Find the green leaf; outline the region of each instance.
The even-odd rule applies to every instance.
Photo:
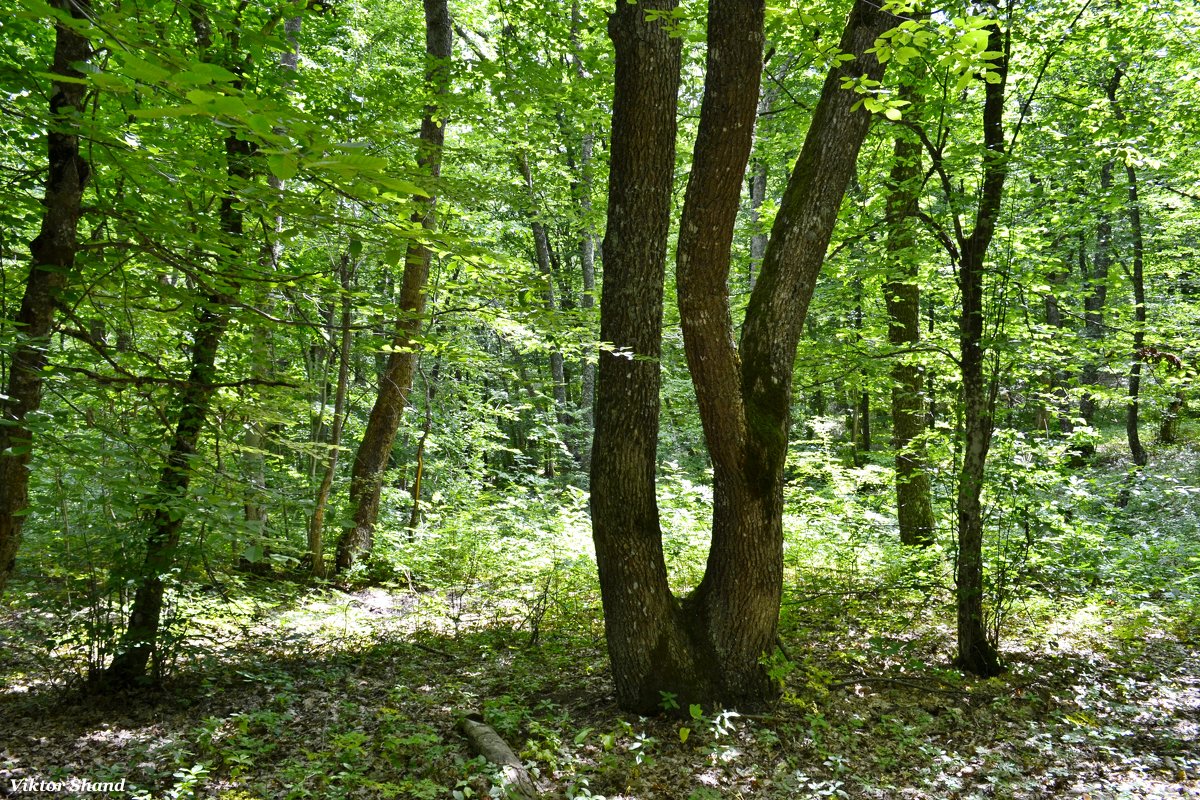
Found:
[[[679,730],[679,737],[681,743],[686,743],[691,731],[686,727],[681,727]]]
[[[295,156],[287,154],[276,154],[267,157],[268,166],[272,174],[280,180],[288,180],[294,177],[298,172],[298,160]]]
[[[883,113],[889,120],[898,121],[902,118],[902,114],[899,108],[889,107]]]
[[[123,73],[129,77],[144,83],[156,83],[165,79],[171,75],[170,71],[127,52],[122,58],[123,66]]]

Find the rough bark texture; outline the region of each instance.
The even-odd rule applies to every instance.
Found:
[[[793,360],[807,306],[870,115],[851,111],[857,96],[840,88],[843,76],[880,76],[883,68],[864,52],[892,20],[864,1],[854,7],[841,46],[857,58],[829,76],[766,251],[761,279],[753,295],[740,349],[734,343],[728,298],[730,247],[753,129],[761,64],[763,4],[760,0],[712,0],[709,9],[709,47],[705,93],[678,247],[678,283],[686,351],[714,470],[713,537],[705,577],[681,606],[668,588],[654,492],[662,289],[673,161],[679,46],[657,22],[645,22],[644,10],[670,11],[672,3],[619,4],[609,24],[617,55],[608,233],[604,241],[605,289],[602,299],[602,338],[633,355],[602,353],[592,474],[593,519],[610,654],[620,704],[633,711],[654,712],[668,692],[682,708],[694,703],[748,706],[769,699],[775,690],[760,662],[774,647],[782,583],[782,493]]]
[[[30,243],[31,263],[19,312],[13,322],[17,336],[9,364],[7,385],[0,387],[0,596],[13,572],[28,506],[29,465],[34,437],[25,420],[40,407],[48,341],[52,330],[58,295],[71,281],[78,244],[77,226],[81,215],[81,198],[91,172],[88,163],[80,156],[78,132],[73,119],[80,112],[87,86],[69,80],[53,81],[50,99],[50,127],[47,138],[48,170],[43,201],[44,209],[39,235]],[[83,77],[74,67],[91,56],[90,41],[67,26],[57,22],[51,74],[71,79]],[[90,0],[54,0],[53,7],[67,11],[78,20],[88,16]]]
[[[920,143],[899,135],[895,141],[886,212],[889,271],[884,291],[889,318],[889,343],[898,348],[914,348],[920,337],[918,266],[912,254],[916,241],[915,223],[921,174]],[[893,365],[891,399],[895,456],[898,524],[901,542],[907,545],[930,545],[934,538],[934,523],[924,438],[926,417],[921,371],[912,356],[899,356]]]
[[[343,531],[337,546],[336,571],[341,572],[349,569],[361,555],[370,550],[378,514],[382,482],[402,415],[412,387],[418,348],[416,338],[420,330],[426,299],[425,288],[431,264],[431,252],[421,243],[414,240],[407,249],[399,305],[403,315],[397,322],[391,351],[380,379],[379,390],[354,461],[351,478],[350,497],[353,524]],[[434,180],[440,175],[446,116],[438,104],[449,93],[450,79],[448,63],[451,57],[453,30],[446,0],[425,0],[427,64],[426,81],[434,89],[434,101],[427,106],[420,133],[421,144],[418,167]],[[429,231],[435,228],[436,198],[431,195],[425,202],[425,209],[414,217]]]
[[[676,111],[680,66],[680,40],[671,36],[664,20],[646,21],[647,12],[671,13],[676,0],[644,0],[635,4],[619,0],[607,26],[615,49],[615,91],[613,105],[607,230],[602,244],[604,287],[601,297],[601,340],[607,344],[599,355],[590,486],[593,530],[605,616],[606,637],[620,706],[653,713],[661,703],[660,689],[679,692],[681,680],[691,684],[697,668],[682,629],[681,610],[668,587],[655,492],[656,450],[658,428],[663,287],[675,157]]]
[[[962,299],[959,326],[964,428],[963,456],[957,495],[958,537],[958,559],[956,577],[958,645],[956,665],[971,673],[989,677],[1003,671],[996,651],[986,632],[983,602],[983,513],[981,497],[987,458],[993,428],[994,388],[985,379],[984,321],[984,277],[986,256],[998,220],[1008,168],[1003,121],[1007,59],[1003,56],[995,62],[999,82],[986,82],[983,118],[984,151],[980,194],[972,232],[960,236],[958,281]],[[988,50],[1004,53],[1007,47],[998,23],[990,29]]]
[[[713,680],[720,688],[719,700],[735,705],[768,699],[772,688],[760,663],[763,655],[773,651],[782,585],[781,474],[756,475],[750,460],[752,434],[747,421],[740,383],[741,361],[733,337],[728,286],[732,241],[744,175],[752,143],[762,59],[764,4],[759,0],[714,0],[709,7],[709,37],[703,105],[680,227],[677,255],[677,288],[686,355],[714,473],[713,537],[704,579],[686,604],[690,621],[715,658]]]

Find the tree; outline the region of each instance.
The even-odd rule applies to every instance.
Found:
[[[195,300],[195,325],[191,337],[189,374],[179,389],[175,403],[177,409],[172,438],[157,484],[150,492],[147,504],[153,510],[148,523],[145,554],[128,620],[116,656],[105,671],[102,682],[117,686],[133,685],[146,677],[151,661],[161,655],[159,637],[164,598],[165,580],[173,568],[186,513],[185,506],[201,434],[206,423],[218,377],[217,355],[241,287],[237,280],[221,275],[202,288]],[[251,177],[252,145],[235,130],[223,136],[223,151],[227,182],[217,207],[221,243],[235,263],[246,251],[244,216],[240,197]],[[211,58],[213,27],[203,6],[195,1],[188,9],[201,58]],[[240,48],[237,33],[229,33],[229,57],[236,58]],[[246,64],[231,64],[234,74],[244,71]],[[238,78],[230,83],[239,91],[243,83]]]
[[[92,169],[80,152],[80,118],[87,90],[78,67],[91,58],[91,43],[83,32],[90,10],[90,0],[53,0],[52,5],[58,15],[55,19],[55,44],[50,73],[57,78],[52,82],[47,150],[48,164],[40,232],[30,245],[31,262],[19,311],[12,322],[17,338],[8,365],[7,381],[0,389],[0,596],[13,571],[28,507],[29,468],[34,438],[27,419],[41,406],[46,351],[60,297],[73,277],[78,247],[78,226],[82,213],[82,198]]]
[[[888,339],[897,348],[913,348],[920,340],[920,292],[915,254],[915,229],[922,178],[920,143],[905,133],[898,133],[895,139],[886,214],[889,273],[884,289],[889,318]],[[925,453],[925,410],[921,370],[911,354],[899,353],[892,369],[892,392],[893,444],[895,449],[897,508],[900,540],[907,545],[926,545],[933,542],[934,520]],[[910,89],[905,94],[910,103],[915,95]]]
[[[884,66],[866,52],[895,18],[868,2],[854,4],[839,47],[851,58],[830,70],[774,224],[738,346],[734,342],[728,292],[731,241],[753,132],[762,59],[764,7],[758,0],[712,0],[709,6],[707,70],[700,123],[680,227],[676,277],[685,346],[714,472],[713,540],[704,577],[692,595],[678,602],[667,584],[654,491],[663,272],[674,142],[674,116],[679,46],[664,26],[673,4],[619,4],[609,24],[617,58],[608,230],[604,243],[605,282],[601,302],[601,338],[614,348],[601,354],[592,473],[592,514],[610,654],[620,704],[635,711],[652,711],[670,694],[681,703],[753,704],[769,698],[775,690],[761,661],[774,647],[782,584],[782,488],[788,438],[793,363],[808,304],[870,117],[846,85],[880,78]]]
[[[425,243],[413,238],[406,252],[399,305],[402,316],[396,322],[394,336],[367,426],[354,459],[350,489],[352,524],[343,531],[337,545],[336,568],[339,573],[349,569],[361,554],[370,550],[373,532],[378,518],[381,487],[402,415],[412,387],[419,347],[418,338],[426,305],[426,286],[433,254]],[[426,80],[432,95],[421,124],[418,166],[432,181],[439,177],[445,136],[446,112],[443,104],[451,85],[449,64],[452,53],[453,29],[446,0],[425,0],[426,30]],[[431,233],[436,227],[436,196],[431,193],[425,200],[425,208],[415,213],[412,220]]]

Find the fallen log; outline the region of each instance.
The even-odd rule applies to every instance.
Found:
[[[477,712],[471,712],[461,717],[457,724],[458,728],[468,740],[473,751],[501,769],[505,786],[518,797],[533,800],[539,797],[538,789],[519,758],[493,727],[484,722],[483,716]]]

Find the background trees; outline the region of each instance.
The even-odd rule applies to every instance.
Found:
[[[1188,441],[1195,363],[1196,96],[1192,10],[1109,6],[890,8],[844,3],[803,9],[740,3],[578,3],[556,10],[520,2],[338,7],[144,4],[136,18],[118,7],[24,1],[1,30],[0,68],[10,86],[0,150],[3,279],[0,565],[12,565],[22,526],[30,534],[15,563],[20,586],[61,585],[86,616],[89,666],[125,683],[169,664],[191,591],[248,576],[321,578],[332,556],[344,581],[481,581],[480,572],[589,504],[617,694],[624,706],[650,713],[665,702],[754,703],[776,691],[781,600],[793,589],[796,537],[879,531],[929,552],[895,556],[958,571],[961,667],[995,673],[1005,612],[1061,536],[1086,561],[1090,502],[1105,507],[1106,470],[1121,476],[1113,498],[1136,508],[1147,473],[1128,471],[1111,448],[1113,425],[1127,432],[1133,466],[1153,464],[1165,442]],[[837,530],[818,506],[827,501],[856,520]],[[546,516],[533,523],[503,510],[535,506]]]

